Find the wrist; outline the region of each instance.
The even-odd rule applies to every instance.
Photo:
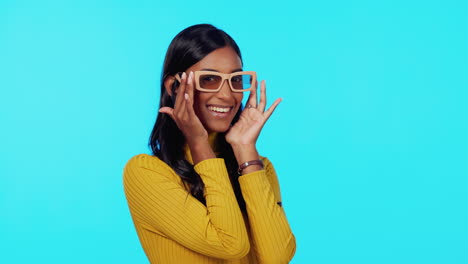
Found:
[[[255,146],[256,145],[233,145],[232,147],[234,155],[235,155],[238,165],[240,165],[243,163],[254,160],[258,160],[259,159],[259,155]]]
[[[231,144],[231,146],[234,152],[238,151],[239,152],[252,151],[256,151],[256,145],[254,144]]]
[[[200,136],[196,137],[188,138],[186,136],[186,141],[187,145],[191,148],[196,148],[205,147],[207,144],[209,147],[209,143],[208,136]]]
[[[264,168],[264,165],[262,160],[258,159],[259,160],[253,160],[245,162],[240,164],[238,170],[238,174],[241,175],[260,170]]]
[[[209,143],[207,139],[205,140],[187,142],[189,148],[191,153],[194,165],[197,164],[202,161],[207,159],[216,158],[216,156]]]

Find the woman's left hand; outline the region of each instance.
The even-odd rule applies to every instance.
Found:
[[[258,137],[262,128],[282,99],[280,98],[276,99],[272,105],[265,112],[266,104],[266,88],[265,81],[262,81],[260,87],[260,100],[257,106],[257,94],[256,89],[251,91],[247,104],[240,116],[239,120],[232,126],[226,135],[226,141],[234,147],[241,146],[255,146]]]

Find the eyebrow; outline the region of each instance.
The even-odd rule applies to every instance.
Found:
[[[201,71],[210,71],[219,72],[218,70],[206,68],[207,69],[201,69]],[[243,69],[241,68],[237,69],[236,69],[232,71],[231,72],[231,73],[243,71]]]

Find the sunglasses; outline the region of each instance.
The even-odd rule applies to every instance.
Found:
[[[220,91],[223,84],[226,79],[232,92],[245,92],[249,91],[253,89],[256,83],[256,72],[252,71],[247,71],[235,72],[230,74],[226,74],[212,71],[194,71],[195,89],[203,92],[216,92]],[[181,83],[181,73],[176,73],[175,78]]]

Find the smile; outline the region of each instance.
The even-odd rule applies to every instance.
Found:
[[[233,108],[231,107],[226,107],[212,106],[208,106],[208,109],[213,112],[220,113],[226,113],[231,112],[229,111]]]

